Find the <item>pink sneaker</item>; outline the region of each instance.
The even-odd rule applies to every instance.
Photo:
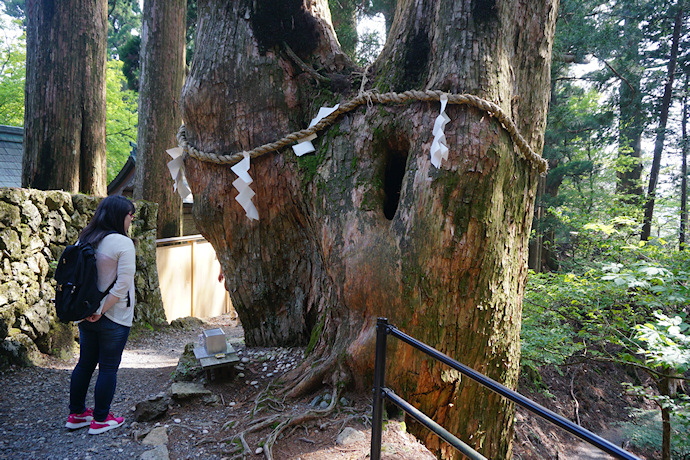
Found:
[[[109,413],[105,421],[101,422],[94,420],[91,421],[90,426],[88,433],[91,434],[99,434],[121,426],[124,422],[124,417],[114,417],[112,413]]]
[[[91,408],[87,408],[86,411],[81,414],[70,414],[67,422],[65,425],[66,428],[71,429],[78,429],[84,427],[89,426],[93,418],[93,412]]]

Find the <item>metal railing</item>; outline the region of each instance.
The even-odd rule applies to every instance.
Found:
[[[383,402],[386,398],[470,459],[486,459],[482,455],[453,435],[395,393],[390,389],[385,387],[385,371],[387,334],[395,337],[441,362],[455,369],[481,385],[510,400],[531,412],[616,458],[628,460],[639,460],[639,458],[563,417],[472,369],[456,361],[435,349],[402,332],[388,322],[387,318],[378,318],[377,323],[376,355],[375,360],[371,448],[370,460],[380,460],[381,448],[383,413]]]

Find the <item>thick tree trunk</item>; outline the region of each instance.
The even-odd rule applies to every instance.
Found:
[[[106,192],[106,163],[105,124],[106,120],[105,79],[107,35],[107,0],[88,1],[84,0],[26,0],[27,32],[27,48],[24,147],[22,186],[46,190],[59,189],[74,193],[79,192],[104,196]]]
[[[401,105],[370,105],[344,115],[314,142],[318,152],[297,159],[289,149],[255,158],[250,169],[260,221],[247,220],[230,184],[236,177],[227,166],[186,158],[187,175],[195,197],[194,214],[201,232],[213,243],[226,275],[226,283],[244,328],[247,345],[277,345],[308,342],[308,360],[292,377],[293,395],[311,390],[325,380],[351,381],[360,388],[371,387],[375,317],[384,315],[403,330],[508,386],[515,386],[519,367],[519,337],[529,235],[538,175],[529,162],[519,158],[508,133],[486,111],[450,104],[446,110],[452,121],[445,128],[450,153],[439,169],[430,164],[429,150],[439,103],[414,102]],[[307,1],[308,12],[300,10],[300,2],[260,2],[258,11],[248,0],[234,2],[200,1],[197,49],[183,92],[183,111],[189,143],[204,152],[232,153],[253,148],[305,127],[321,106],[344,101],[355,95],[361,82],[336,45],[323,0]],[[387,45],[367,78],[379,92],[429,88],[455,93],[473,93],[497,104],[513,118],[535,151],[542,148],[549,83],[549,66],[557,1],[463,1],[408,0],[400,2]],[[404,347],[394,347],[387,379],[393,388],[439,422],[491,458],[510,457],[513,409],[504,401]],[[329,85],[320,85],[284,52],[283,41],[306,63],[330,78]],[[418,428],[416,432],[449,457],[456,455]],[[282,23],[273,23],[280,7]]]
[[[144,4],[142,24],[141,72],[140,77],[138,138],[134,197],[158,203],[158,238],[182,236],[182,204],[180,196],[173,191],[173,183],[166,164],[172,159],[165,151],[176,145],[175,136],[182,120],[179,104],[179,96],[184,79],[185,61],[186,0],[146,0]]]

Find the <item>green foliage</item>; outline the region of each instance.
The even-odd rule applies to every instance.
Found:
[[[335,30],[342,49],[345,53],[354,58],[358,40],[357,31],[357,5],[354,1],[329,0],[328,2],[331,13],[333,26]]]
[[[385,23],[385,33],[388,34],[390,30],[393,19],[396,6],[398,0],[357,0],[360,6],[362,16],[372,17],[378,15],[383,15]]]
[[[652,410],[647,410],[633,409],[630,413],[628,421],[616,424],[620,427],[625,438],[630,440],[631,445],[641,449],[646,449],[660,451],[662,444],[662,431],[661,418],[658,411]]]
[[[566,319],[558,311],[544,310],[544,305],[534,304],[525,307],[526,311],[521,338],[522,346],[522,356],[523,364],[532,366],[549,365],[559,365],[564,363],[567,358],[582,350],[584,344],[576,342],[577,336],[569,326]]]
[[[27,0],[2,0],[0,3],[4,4],[6,14],[11,17],[18,20],[23,21],[25,17],[24,9],[25,1]]]
[[[382,13],[386,19],[387,31],[389,26],[388,20],[391,19],[395,4],[395,0],[328,0],[333,26],[342,49],[354,62],[361,66],[366,66],[375,60],[383,46],[384,38],[378,30],[372,30],[367,28],[363,31],[358,31],[358,23],[364,20],[371,19]]]
[[[536,204],[547,211],[536,217],[532,227],[536,230],[533,236],[542,237],[555,259],[549,262],[551,268],[557,268],[556,260],[561,256],[562,247],[570,245],[571,232],[577,232],[586,223],[594,219],[604,219],[612,217],[609,211],[612,200],[614,173],[608,166],[612,162],[610,148],[613,113],[610,107],[600,103],[601,95],[594,89],[586,90],[568,81],[560,82],[553,87],[551,107],[549,111],[543,156],[548,159],[550,167],[543,191],[539,196]]]
[[[23,126],[24,122],[24,93],[25,71],[26,52],[25,35],[16,40],[7,40],[4,35],[0,35],[0,124],[15,126]],[[5,27],[0,21],[0,27]]]
[[[138,98],[137,93],[127,89],[124,76],[121,71],[122,61],[112,60],[108,62],[106,89],[107,114],[106,131],[107,169],[109,182],[117,175],[128,158],[132,148],[129,142],[136,142],[137,132],[137,120]]]
[[[636,238],[638,222],[628,216],[601,221],[595,221],[572,227],[578,230],[571,240],[569,264],[572,271],[565,273],[531,274],[525,294],[522,336],[524,365],[530,368],[541,365],[558,365],[585,359],[603,360],[632,365],[647,372],[655,383],[655,388],[627,385],[627,392],[655,402],[671,420],[673,458],[686,458],[690,450],[686,434],[690,431],[690,397],[675,394],[675,381],[690,370],[690,327],[685,320],[690,299],[690,272],[686,271],[690,257],[686,251],[677,251],[662,239],[640,242]],[[660,448],[662,442],[660,419],[633,412],[623,427],[638,447]]]
[[[679,338],[688,329],[682,321],[684,309],[690,300],[690,272],[686,271],[689,257],[688,253],[670,250],[660,239],[644,244],[635,239],[635,221],[624,216],[605,222],[595,222],[582,226],[576,237],[572,239],[571,254],[580,262],[571,264],[571,272],[530,274],[524,299],[523,346],[525,359],[533,364],[560,363],[585,350],[583,344],[587,344],[589,354],[596,349],[604,350],[611,345],[619,346],[617,357],[621,357],[622,353],[637,354],[643,349],[653,349],[640,345],[668,343]]]
[[[629,302],[624,288],[601,280],[602,271],[594,269],[582,274],[566,273],[530,274],[524,300],[522,334],[523,362],[528,365],[537,366],[550,364],[561,365],[574,357],[598,352],[609,341],[610,329],[625,330],[629,321],[637,315]]]
[[[644,356],[647,364],[681,373],[690,369],[690,335],[686,335],[690,330],[690,325],[684,322],[680,315],[670,317],[656,310],[653,314],[658,320],[635,326],[636,333],[635,337],[643,346],[637,351]]]
[[[670,412],[671,436],[671,457],[675,459],[685,459],[690,458],[690,438],[688,434],[690,430],[690,397],[684,394],[674,398],[653,394],[643,387],[624,383],[627,392],[634,395],[655,401],[661,407],[667,408]],[[651,410],[632,409],[630,413],[630,421],[619,423],[626,438],[630,440],[631,444],[640,448],[661,451],[662,447],[662,423],[659,411]]]
[[[121,48],[134,36],[139,35],[131,33],[141,29],[141,12],[138,0],[108,0],[108,48],[112,59],[116,56]]]
[[[131,36],[127,42],[118,49],[119,56],[122,63],[122,71],[127,81],[127,85],[128,89],[138,92],[139,86],[140,67],[139,60],[140,54],[141,40],[139,36]]]
[[[186,29],[186,62],[189,67],[194,53],[195,47],[196,27],[197,23],[198,11],[197,0],[187,0]]]
[[[353,59],[361,66],[365,66],[372,63],[378,56],[384,44],[384,37],[376,30],[367,30],[359,37],[357,49]]]

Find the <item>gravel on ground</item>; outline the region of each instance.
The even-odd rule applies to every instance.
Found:
[[[266,387],[296,364],[304,353],[302,349],[244,348],[242,328],[227,315],[211,319],[197,327],[185,329],[165,328],[158,331],[133,330],[124,353],[111,412],[126,419],[123,426],[98,435],[89,435],[86,428],[72,431],[64,427],[68,414],[69,382],[77,357],[64,361],[46,356],[41,364],[33,367],[12,367],[0,373],[0,459],[121,459],[125,458],[216,459],[231,458],[236,444],[231,441],[257,408],[257,397],[266,398]],[[274,458],[310,460],[333,459],[363,459],[369,456],[371,431],[369,422],[371,403],[369,395],[346,394],[335,412],[324,418],[287,430],[276,443],[273,452]],[[174,372],[186,344],[197,341],[203,329],[222,327],[242,360],[233,378],[202,374],[200,382],[218,398],[218,403],[207,405],[198,401],[172,401],[166,414],[157,421],[139,422],[134,420],[134,408],[137,403],[169,390]],[[431,459],[436,458],[404,430],[404,423],[389,423],[383,438],[382,459]],[[330,390],[325,388],[301,401],[275,401],[255,417],[278,413],[301,413],[319,405]],[[246,437],[252,451],[245,458],[265,458],[261,447],[269,429]],[[162,450],[144,442],[145,435],[153,429],[163,427],[168,440]],[[348,441],[336,440],[347,426],[353,435]],[[87,398],[92,400],[95,372]]]

